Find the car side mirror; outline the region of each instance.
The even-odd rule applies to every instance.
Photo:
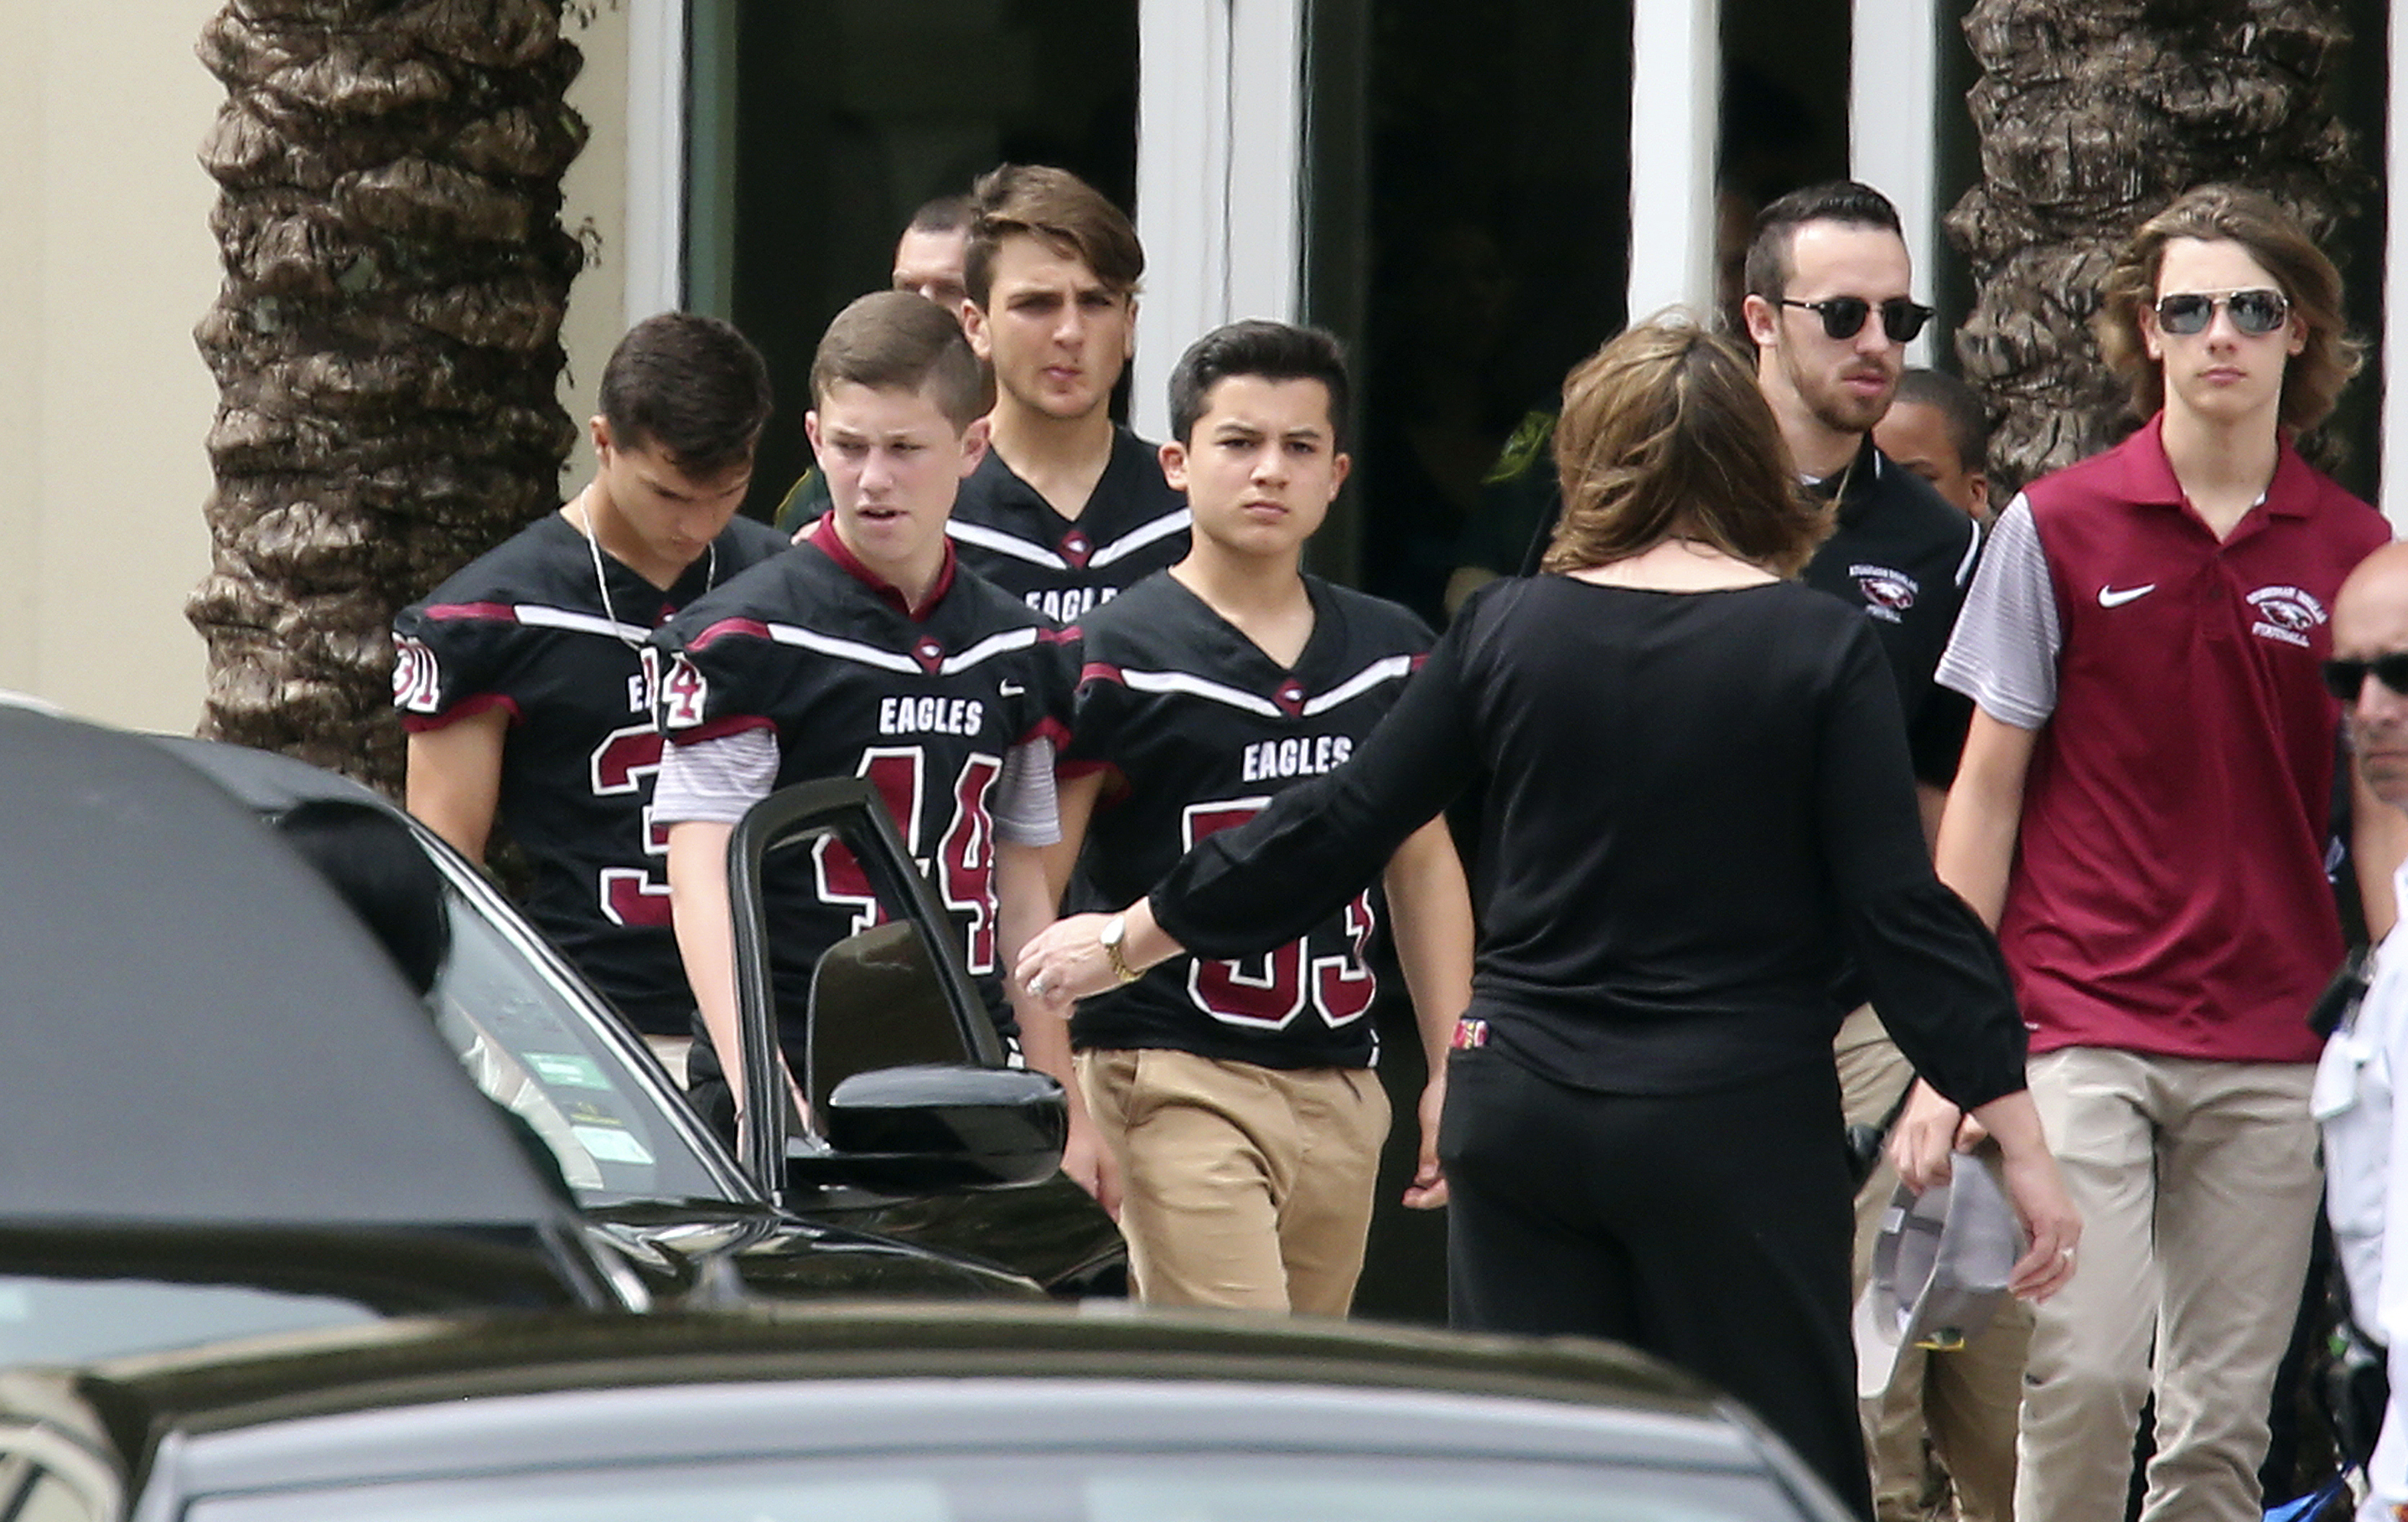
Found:
[[[767,1189],[854,1187],[883,1193],[997,1187],[1042,1177],[1057,1164],[1067,1127],[1062,1091],[1050,1078],[1006,1068],[1003,1041],[968,974],[951,923],[906,851],[878,794],[857,778],[797,783],[754,804],[732,833],[729,851],[730,895],[746,1086],[738,1156]],[[798,905],[838,882],[856,925],[807,970],[777,967],[779,905]],[[783,1088],[790,1070],[810,1112],[798,1116]]]
[[[1032,1070],[925,1064],[859,1072],[836,1084],[822,1116],[828,1152],[789,1151],[787,1178],[791,1188],[852,1187],[892,1196],[1011,1187],[1039,1182],[1057,1171],[1068,1131],[1067,1098],[1054,1078]]]

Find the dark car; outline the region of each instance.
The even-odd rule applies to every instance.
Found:
[[[158,742],[270,820],[307,801],[338,800],[374,809],[405,826],[443,874],[452,943],[430,995],[442,1031],[481,1088],[524,1119],[553,1155],[587,1219],[610,1235],[662,1299],[731,1287],[713,1279],[729,1271],[744,1290],[776,1296],[1025,1293],[1030,1277],[1057,1296],[1118,1293],[1125,1282],[1125,1251],[1108,1216],[1044,1157],[1025,1156],[1002,1170],[982,1151],[908,1144],[836,1147],[815,1134],[763,1134],[760,1154],[744,1165],[694,1114],[644,1043],[480,872],[424,827],[367,788],[289,757],[222,744],[161,737]],[[1031,1094],[1029,1074],[1003,1071],[1003,1055],[943,937],[929,940],[922,928],[944,924],[865,783],[836,782],[791,789],[763,804],[739,836],[752,857],[838,840],[861,861],[881,904],[881,924],[834,949],[813,979],[813,1051],[795,1054],[796,1070],[821,1074],[814,1109],[839,1128],[859,1112],[831,1107],[836,1079],[861,1074],[853,1092],[886,1113],[877,1093],[917,1084],[913,1124],[951,1098],[979,1108],[978,1084],[1001,1085],[983,1103]],[[758,895],[738,885],[739,925],[754,943],[770,933]],[[774,1029],[765,980],[748,993],[748,1028]],[[909,1252],[885,1240],[899,1237],[940,1251]]]
[[[147,741],[14,707],[0,707],[0,1363],[302,1325],[475,1307],[641,1307],[646,1291],[539,1172],[502,1113],[477,1093],[377,945],[300,860],[267,840],[248,810]]]
[[[0,1380],[0,1515],[62,1522],[524,1522],[874,1518],[886,1522],[1832,1522],[1845,1514],[1745,1413],[1662,1365],[1605,1344],[1532,1342],[1276,1320],[1082,1314],[1068,1307],[857,1305],[705,1317],[538,1318],[476,1329],[437,1324],[296,1339],[241,1357],[164,1357]]]
[[[456,932],[435,1013],[325,880],[261,824],[262,811],[155,741],[14,707],[0,707],[0,1367],[421,1314],[581,1307],[623,1311],[746,1294],[1042,1298],[1037,1283],[1006,1268],[803,1217],[775,1205],[702,1129],[646,1055],[514,914],[466,870],[447,890]],[[822,1111],[831,1130],[864,1114],[887,1135],[861,1170],[882,1186],[959,1179],[996,1186],[1054,1175],[1065,1119],[1052,1080],[955,1062],[899,1075],[866,1070]],[[821,800],[807,827],[850,833],[869,858],[893,842],[873,802],[840,792]],[[814,1194],[853,1187],[843,1147],[817,1143]],[[832,956],[830,1019],[868,1018],[841,1009],[842,956]],[[939,956],[922,969],[933,985],[956,973]],[[495,1098],[466,1081],[464,1055]]]

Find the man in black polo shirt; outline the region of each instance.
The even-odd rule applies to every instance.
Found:
[[[1803,572],[1805,582],[1863,609],[1882,640],[1903,709],[1927,836],[1933,837],[1970,719],[1970,706],[1933,679],[1976,565],[1980,527],[1920,477],[1881,452],[1870,434],[1898,393],[1906,346],[1930,315],[1910,296],[1910,261],[1892,203],[1869,186],[1843,180],[1791,193],[1764,209],[1746,260],[1742,317],[1756,351],[1758,381],[1809,488],[1833,503],[1835,528]],[[2010,1517],[2022,1354],[2030,1323],[2019,1305],[1964,1351],[1930,1358],[1916,1350],[1899,1357],[1887,1387],[1863,1392],[1877,1517],[1920,1515],[1925,1424],[1955,1486],[1957,1514],[1969,1522]],[[1853,1007],[1834,1043],[1849,1122],[1880,1125],[1894,1110],[1913,1073],[1858,989],[1840,994]],[[1881,1170],[1858,1198],[1858,1274],[1895,1180]]]

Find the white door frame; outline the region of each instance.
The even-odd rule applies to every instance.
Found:
[[[1136,223],[1149,258],[1133,372],[1132,424],[1141,435],[1158,438],[1168,433],[1166,386],[1179,355],[1193,339],[1226,322],[1251,317],[1294,322],[1302,309],[1305,0],[1140,0]]]
[[[1938,11],[1935,0],[1853,0],[1850,96],[1850,161],[1852,176],[1886,194],[1898,208],[1914,272],[1914,290],[1918,299],[1929,302],[1936,283],[1938,237],[1937,139],[1939,115]],[[1909,365],[1929,366],[1934,332],[1928,327],[1906,351]]]
[[[1715,293],[1714,236],[1717,222],[1715,175],[1721,85],[1718,0],[1633,0],[1629,187],[1630,240],[1627,309],[1630,321],[1639,322],[1670,306],[1685,306],[1711,325]]]
[[[628,25],[625,191],[625,226],[622,237],[625,326],[684,305],[683,273],[686,103],[686,0],[624,0]]]

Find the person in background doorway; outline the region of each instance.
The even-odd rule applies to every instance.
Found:
[[[1058,167],[1005,165],[982,177],[975,189],[963,321],[975,351],[991,367],[996,386],[989,451],[961,490],[949,530],[968,566],[1054,620],[1069,625],[1140,579],[1179,560],[1189,545],[1184,497],[1166,482],[1155,447],[1113,422],[1109,404],[1133,350],[1143,251],[1127,217],[1092,186]]]
[[[1911,367],[1902,373],[1892,405],[1871,430],[1877,447],[1889,458],[1931,484],[1938,494],[1979,524],[1987,524],[1992,517],[1987,460],[1990,422],[1980,397],[1963,380],[1940,371]]]

